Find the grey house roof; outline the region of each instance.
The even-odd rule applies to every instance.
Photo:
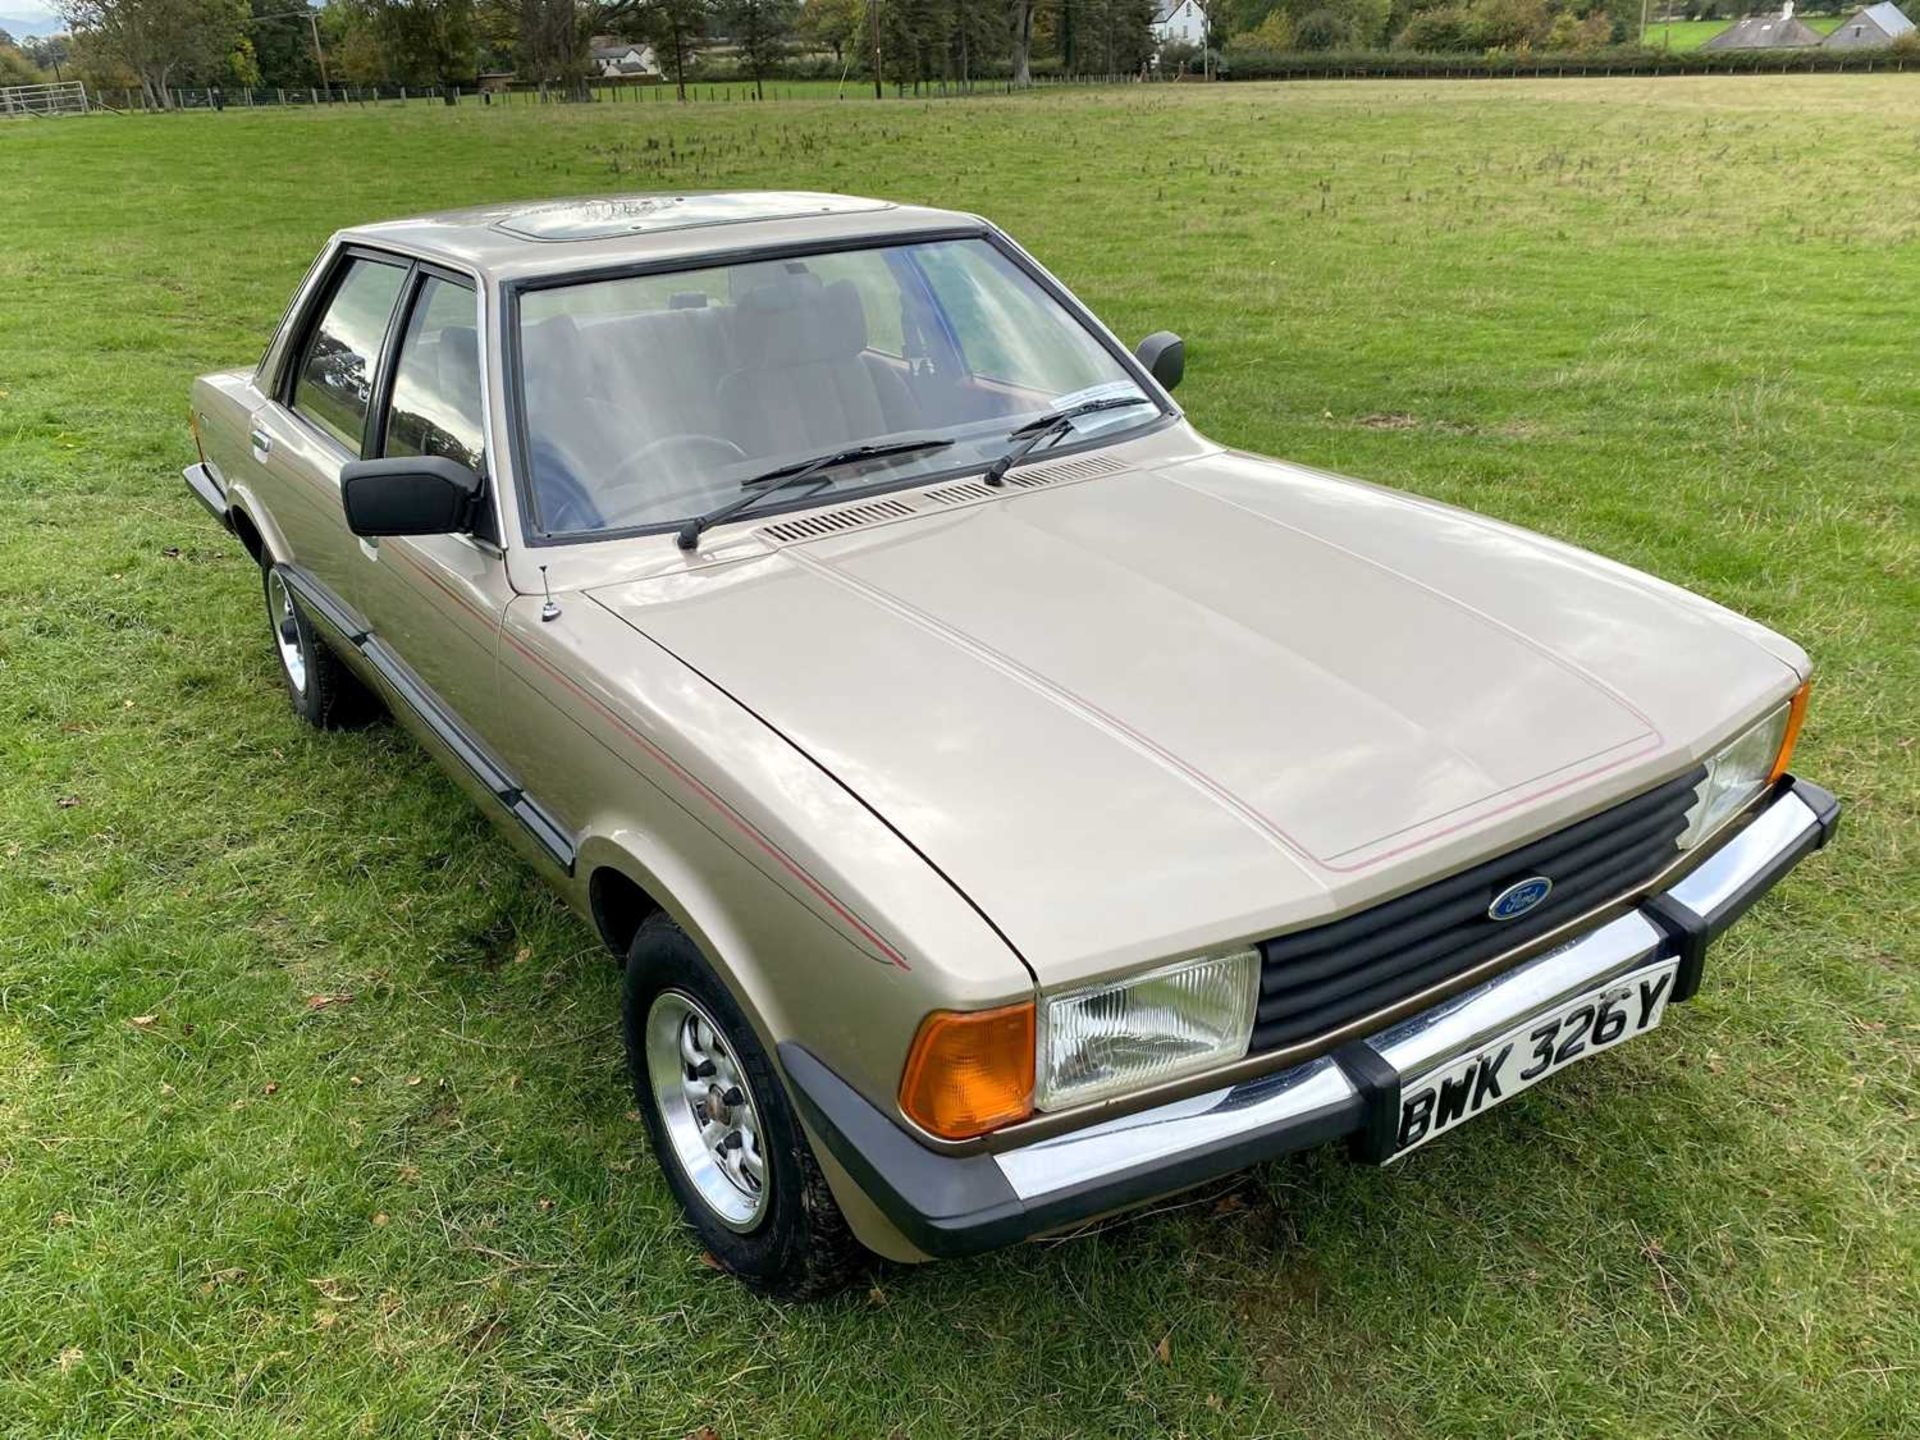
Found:
[[[1885,46],[1898,36],[1915,30],[1915,26],[1892,0],[1881,0],[1883,2],[1864,7],[1847,18],[1825,41],[1823,48],[1876,48]]]
[[[1775,14],[1749,16],[1739,20],[1706,42],[1701,49],[1715,51],[1803,48],[1818,47],[1823,38],[1797,18]]]

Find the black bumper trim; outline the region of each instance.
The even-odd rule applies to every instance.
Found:
[[[1301,1149],[1349,1136],[1354,1158],[1378,1162],[1391,1151],[1402,1075],[1364,1040],[1332,1053],[1353,1091],[1338,1103],[1028,1199],[1021,1199],[991,1153],[947,1154],[929,1149],[795,1040],[776,1047],[792,1094],[811,1129],[872,1201],[909,1240],[928,1255],[945,1258],[977,1253],[1135,1205]],[[1790,792],[1812,812],[1816,822],[1704,917],[1664,894],[1644,899],[1640,912],[1668,938],[1654,958],[1682,958],[1674,999],[1687,999],[1697,987],[1707,945],[1807,854],[1825,845],[1837,828],[1841,806],[1829,791],[1789,776],[1773,792],[1776,799]],[[1692,962],[1691,989],[1680,989]]]
[[[202,462],[184,468],[182,474],[188,489],[195,499],[221,524],[222,528],[232,532],[233,526],[224,489],[207,464]]]

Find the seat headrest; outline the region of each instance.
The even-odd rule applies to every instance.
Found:
[[[770,369],[853,358],[867,347],[866,325],[857,288],[849,280],[823,284],[815,274],[788,274],[753,287],[735,302],[737,339],[743,364],[749,369]]]

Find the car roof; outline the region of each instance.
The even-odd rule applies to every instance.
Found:
[[[339,232],[341,241],[392,248],[469,268],[493,279],[510,280],[818,241],[857,244],[868,238],[961,228],[981,229],[985,223],[971,215],[862,197],[797,191],[682,191],[589,196],[480,206],[355,227]]]

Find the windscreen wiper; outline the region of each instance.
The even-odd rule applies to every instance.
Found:
[[[773,493],[815,481],[819,489],[833,483],[824,477],[824,472],[863,460],[900,456],[950,447],[954,442],[946,437],[926,437],[845,447],[812,458],[779,466],[740,482],[747,493],[707,513],[687,520],[677,533],[677,545],[685,551],[696,548],[700,534],[712,526],[748,510]]]
[[[1017,442],[986,471],[982,478],[987,485],[997,487],[1004,485],[1007,472],[1044,440],[1064,434],[1078,417],[1105,410],[1155,404],[1144,393],[1131,396],[1109,396],[1092,399],[1052,411],[1014,429],[1008,437]]]

